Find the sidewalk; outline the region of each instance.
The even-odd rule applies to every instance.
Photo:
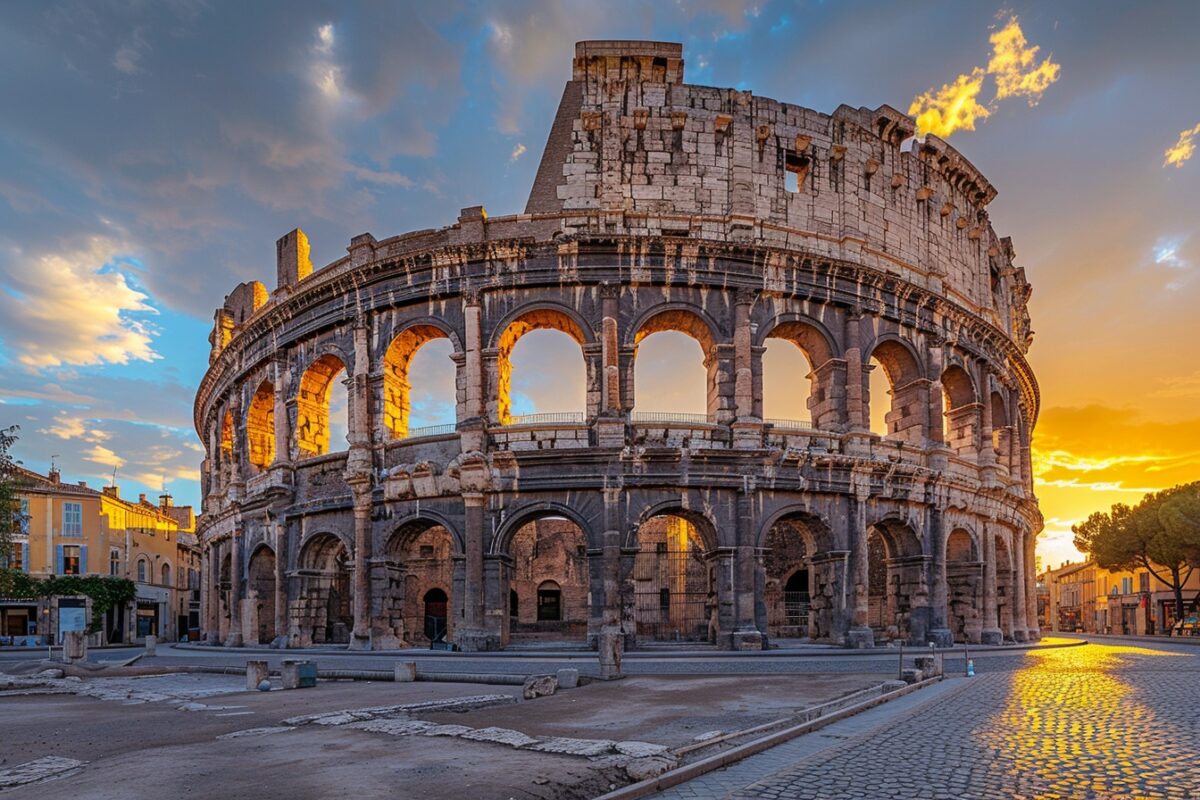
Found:
[[[1134,643],[1174,644],[1200,647],[1200,636],[1173,637],[1162,635],[1140,635],[1077,633],[1055,633],[1054,636],[1084,641],[1118,641]]]

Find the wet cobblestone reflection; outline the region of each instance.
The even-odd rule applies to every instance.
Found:
[[[1185,648],[1178,652],[1165,648],[1091,644],[1079,647],[1031,652],[1017,669],[1006,673],[983,673],[959,690],[859,739],[766,778],[732,795],[741,798],[929,798],[963,800],[967,798],[1141,800],[1200,798],[1200,652]]]

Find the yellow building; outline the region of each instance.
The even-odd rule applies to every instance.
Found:
[[[1167,634],[1176,619],[1174,592],[1150,571],[1140,567],[1133,570],[1106,570],[1089,561],[1076,564],[1066,564],[1042,574],[1047,587],[1049,621],[1055,631],[1139,635]],[[1185,613],[1195,613],[1200,601],[1200,569],[1192,573],[1184,585]],[[1155,567],[1163,575],[1167,570]]]
[[[118,486],[91,489],[86,483],[64,484],[55,469],[47,477],[22,468],[17,476],[22,524],[9,564],[34,576],[99,575],[128,578],[137,584],[137,596],[132,608],[111,610],[106,616],[97,644],[137,641],[149,634],[162,639],[175,639],[187,633],[192,589],[198,588],[194,535],[194,518],[190,506],[174,507],[166,494],[156,506],[141,495],[136,503],[121,498]],[[60,639],[62,631],[86,628],[90,601],[85,598],[56,597],[48,599],[0,598],[0,637],[40,644]]]

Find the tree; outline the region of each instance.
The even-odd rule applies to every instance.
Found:
[[[8,567],[12,555],[16,537],[22,526],[20,499],[17,493],[17,479],[18,465],[8,452],[17,440],[18,426],[0,429],[0,568]]]
[[[1075,547],[1093,557],[1101,568],[1113,570],[1129,570],[1139,567],[1146,569],[1174,593],[1176,618],[1184,615],[1183,588],[1200,562],[1200,481],[1145,495],[1137,506],[1114,505],[1109,513],[1095,512],[1087,520],[1072,527]]]

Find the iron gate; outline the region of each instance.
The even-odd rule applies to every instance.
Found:
[[[633,573],[634,607],[637,635],[642,638],[664,641],[706,641],[708,637],[709,619],[716,609],[716,597],[710,595],[708,566],[699,547],[676,551],[666,550],[660,546],[653,550],[643,550],[635,556]]]

